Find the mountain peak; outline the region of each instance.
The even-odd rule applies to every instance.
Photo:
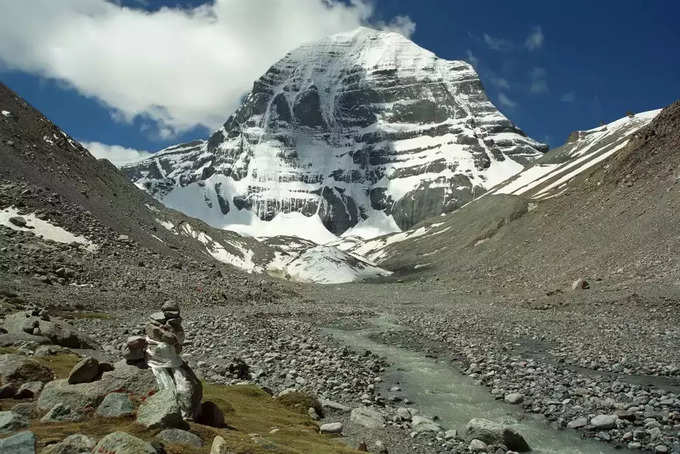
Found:
[[[336,235],[378,235],[408,228],[426,218],[457,209],[501,181],[521,171],[526,164],[542,155],[547,147],[527,137],[491,104],[473,67],[462,61],[446,61],[399,34],[362,27],[300,46],[287,54],[253,84],[253,89],[240,106],[206,142],[172,147],[161,155],[125,169],[131,179],[168,205],[215,225],[253,235],[301,234],[296,225],[305,225],[317,241],[324,242]]]

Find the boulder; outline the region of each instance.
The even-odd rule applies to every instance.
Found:
[[[128,365],[123,361],[116,364],[113,371],[105,372],[100,380],[89,383],[69,384],[66,379],[55,380],[46,384],[38,399],[38,408],[42,410],[48,410],[58,403],[62,403],[74,409],[83,409],[87,407],[96,408],[102,401],[106,395],[115,391],[123,391],[140,396],[144,396],[156,389],[156,381],[150,369],[145,369],[132,365]]]
[[[19,414],[12,411],[0,411],[0,434],[4,434],[9,433],[28,427],[29,423],[28,419],[24,416]]]
[[[133,454],[157,454],[157,452],[152,445],[138,438],[123,432],[114,432],[104,437],[97,443],[92,452],[97,453]]]
[[[179,429],[167,429],[160,432],[156,437],[156,438],[169,444],[183,445],[198,448],[202,447],[202,441],[200,437],[190,432]]]
[[[597,415],[591,419],[590,423],[595,429],[602,430],[606,430],[615,428],[618,418],[616,415]]]
[[[433,432],[439,432],[443,431],[442,427],[435,423],[432,419],[420,415],[416,415],[412,417],[411,423],[414,433]]]
[[[327,423],[320,426],[320,433],[338,434],[342,432],[343,428],[343,424],[340,422],[336,422],[332,423]]]
[[[20,216],[13,216],[9,218],[9,222],[18,227],[25,228],[27,227],[27,223],[26,219]]]
[[[123,356],[127,362],[131,363],[145,360],[145,351],[147,344],[145,337],[141,336],[132,336],[127,339],[127,342],[123,350]]]
[[[20,386],[16,394],[15,398],[20,399],[28,399],[33,398],[38,396],[44,386],[43,382],[39,381],[30,381],[32,382],[27,382]]]
[[[52,408],[41,418],[41,422],[61,422],[65,421],[74,422],[81,421],[86,418],[81,412],[71,409],[71,407],[61,404],[57,404]]]
[[[487,452],[488,447],[487,444],[482,441],[477,439],[474,439],[470,441],[468,448],[469,451],[474,453],[481,452]]]
[[[146,427],[152,429],[175,428],[187,428],[187,424],[183,421],[180,408],[175,395],[170,389],[164,389],[150,397],[138,408],[137,417],[137,422]]]
[[[518,404],[524,401],[524,395],[520,393],[507,393],[504,398],[505,402],[512,404]]]
[[[36,439],[34,434],[28,430],[0,440],[0,453],[15,454],[36,454]]]
[[[28,382],[38,381],[45,382],[52,380],[54,377],[52,370],[32,359],[22,355],[14,354],[4,354],[0,356],[0,382],[6,383],[22,384]]]
[[[201,404],[201,408],[200,415],[198,421],[201,424],[213,427],[226,427],[225,417],[221,409],[214,403],[210,401],[206,401]]]
[[[22,402],[18,403],[11,408],[12,411],[25,417],[29,420],[35,418],[36,408],[35,402]]]
[[[37,327],[41,333],[40,336],[30,336],[38,338],[47,338],[54,344],[66,347],[100,350],[100,346],[94,339],[76,330],[73,326],[62,320],[44,320],[38,316],[34,316],[27,312],[20,312],[14,314],[8,315],[5,320],[4,327],[10,335],[17,334],[27,335],[24,329],[27,326]]]
[[[69,384],[89,383],[94,381],[100,376],[100,369],[99,362],[97,359],[90,357],[86,357],[77,363],[71,370],[67,380]]]
[[[226,442],[224,438],[218,435],[213,439],[211,447],[210,454],[233,454]]]
[[[360,407],[352,410],[350,416],[350,421],[354,424],[370,429],[376,429],[384,427],[385,423],[385,419],[378,411],[365,407]]]
[[[118,417],[127,416],[133,414],[135,409],[134,405],[126,393],[111,393],[106,395],[100,405],[97,407],[96,414],[105,417]]]
[[[576,429],[584,427],[588,424],[588,421],[586,417],[577,417],[569,422],[567,425],[567,428],[572,429]]]
[[[40,454],[75,454],[90,453],[95,445],[94,440],[87,436],[82,434],[74,434],[69,436],[59,443],[52,444],[47,446],[40,451]]]
[[[469,441],[476,439],[488,444],[502,444],[506,446],[511,450],[519,452],[525,452],[530,450],[530,448],[522,436],[512,428],[483,418],[474,418],[468,422],[465,428],[465,438]]]
[[[579,278],[572,283],[572,290],[583,290],[588,289],[590,288],[590,284],[585,280],[581,278]]]

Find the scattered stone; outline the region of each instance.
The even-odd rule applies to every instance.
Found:
[[[572,283],[572,290],[583,290],[588,289],[590,288],[590,284],[585,280],[581,278],[579,278]]]
[[[510,427],[482,418],[474,418],[466,424],[465,433],[466,440],[471,440],[475,439],[480,440],[488,444],[502,444],[515,451],[521,452],[525,452],[530,450],[529,446],[520,434]]]
[[[138,438],[123,432],[115,432],[106,436],[99,441],[92,452],[97,453],[133,454],[157,454],[157,450],[152,447],[152,445]]]
[[[504,399],[507,403],[514,404],[518,404],[524,401],[524,395],[520,393],[510,393],[505,395]]]
[[[40,451],[40,454],[75,454],[90,453],[95,445],[95,441],[89,437],[83,434],[74,434],[69,436],[59,443],[52,444],[47,446]]]
[[[100,374],[99,361],[91,357],[86,357],[77,363],[72,369],[69,375],[68,380],[68,384],[89,383],[95,381]]]
[[[99,416],[108,417],[121,417],[130,415],[134,413],[134,405],[126,393],[111,393],[106,395],[100,405],[97,407],[96,412]]]
[[[173,428],[187,428],[187,425],[182,418],[181,412],[174,393],[168,389],[164,389],[150,397],[140,406],[137,412],[137,422],[142,425],[150,429]]]
[[[9,222],[20,228],[26,228],[27,224],[27,223],[26,219],[20,216],[14,216],[9,218]]]
[[[16,354],[4,354],[0,356],[0,380],[4,383],[13,383],[19,385],[28,382],[38,381],[43,382],[47,382],[54,379],[53,372],[49,368],[42,365],[36,361],[25,356]]]
[[[57,404],[51,409],[41,418],[41,422],[57,422],[68,421],[73,422],[80,421],[84,419],[84,415],[79,412],[72,410],[71,407],[61,404]]]
[[[24,431],[3,439],[0,439],[0,453],[15,454],[35,454],[36,452],[35,448],[36,442],[35,435],[29,431]],[[152,454],[156,453],[148,453]]]
[[[365,407],[360,407],[352,410],[350,416],[350,421],[354,424],[370,429],[376,429],[384,427],[385,423],[384,417],[378,411]]]
[[[332,423],[328,423],[321,425],[320,430],[321,433],[338,434],[342,432],[343,428],[343,424],[340,422],[336,422]]]
[[[576,429],[584,427],[587,425],[588,421],[586,417],[577,417],[569,422],[567,425],[567,428],[572,429]]]
[[[488,448],[487,444],[482,441],[477,439],[472,439],[474,440],[471,440],[468,447],[469,451],[474,452],[486,452]]]
[[[445,432],[444,435],[445,440],[452,440],[456,439],[458,435],[456,429],[450,429]]]
[[[597,415],[591,419],[590,423],[594,428],[598,430],[607,429],[612,429],[616,427],[616,423],[618,419],[616,415]]]
[[[211,447],[210,454],[232,454],[224,438],[218,435],[213,439]]]
[[[0,433],[4,434],[9,433],[28,427],[29,423],[28,419],[22,415],[16,413],[12,411],[0,411]]]
[[[100,345],[92,338],[80,332],[68,323],[62,320],[45,320],[40,317],[27,312],[21,312],[9,315],[5,319],[4,328],[11,334],[26,334],[24,327],[30,327],[31,333],[35,327],[39,328],[42,336],[30,336],[37,339],[44,337],[53,343],[65,347],[90,349],[97,350],[101,349]]]
[[[20,399],[24,399],[37,397],[45,385],[40,381],[30,381],[32,382],[27,382],[22,385],[17,392],[15,398]]]
[[[339,411],[344,413],[348,413],[351,412],[351,407],[346,406],[340,403],[325,399],[320,399],[320,402],[323,408],[328,408]]]
[[[443,431],[442,427],[437,424],[430,418],[418,415],[412,417],[411,423],[414,433],[433,432],[439,432]]]
[[[196,448],[200,448],[202,444],[200,437],[190,432],[179,429],[167,429],[160,432],[156,437],[157,438],[170,444],[175,444],[184,445]]]

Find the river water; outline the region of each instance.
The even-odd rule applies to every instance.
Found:
[[[386,358],[392,365],[384,375],[385,383],[398,383],[404,395],[414,402],[413,406],[426,416],[436,415],[441,419],[437,422],[447,429],[455,427],[461,435],[466,423],[473,418],[480,417],[510,425],[523,435],[533,452],[543,454],[610,454],[622,452],[604,443],[592,440],[582,440],[578,432],[571,430],[555,430],[541,417],[524,414],[519,408],[493,398],[485,387],[475,384],[473,380],[451,366],[427,357],[423,354],[392,345],[388,345],[372,340],[369,336],[388,330],[400,330],[399,326],[390,322],[389,317],[385,316],[372,320],[372,326],[366,329],[356,330],[326,329],[323,331],[355,350],[366,349]]]

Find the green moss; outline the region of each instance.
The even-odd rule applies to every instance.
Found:
[[[214,437],[219,434],[225,439],[232,452],[239,454],[356,454],[356,451],[340,444],[336,438],[319,434],[316,424],[307,416],[288,408],[278,399],[274,399],[268,394],[257,387],[248,385],[228,386],[204,384],[204,400],[216,403],[225,414],[228,428],[217,428],[191,423],[190,431],[199,436],[203,441],[203,448],[197,449],[174,445],[166,445],[167,454],[208,454]],[[82,422],[42,423],[37,419],[32,422],[30,429],[38,438],[38,449],[43,448],[48,443],[61,440],[74,433],[83,433],[98,439],[114,431],[123,431],[146,440],[151,440],[160,431],[147,429],[135,423],[134,417],[118,418],[103,418],[92,415]]]

